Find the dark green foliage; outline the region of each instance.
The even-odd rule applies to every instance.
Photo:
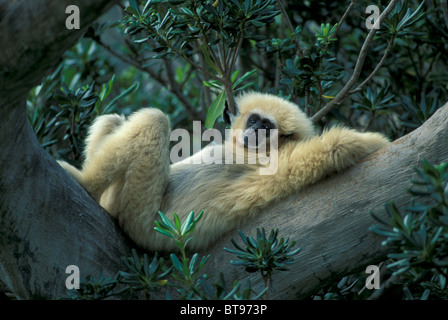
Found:
[[[136,82],[128,88],[119,93],[114,98],[110,97],[115,84],[116,76],[112,75],[108,81],[99,85],[94,82],[86,85],[81,85],[76,89],[70,89],[64,80],[74,82],[78,81],[80,74],[71,74],[71,68],[68,72],[64,71],[65,65],[61,64],[55,72],[44,80],[42,84],[30,93],[27,103],[29,121],[43,148],[50,152],[56,159],[63,158],[78,166],[82,161],[83,144],[87,134],[87,129],[97,116],[117,111],[117,102],[135,92],[138,88],[138,83]]]
[[[406,0],[403,2],[398,1],[397,5],[390,15],[385,19],[384,23],[386,31],[383,31],[394,38],[403,37],[411,35],[417,36],[422,33],[410,31],[409,28],[424,18],[425,14],[423,10],[424,6],[424,1],[413,11],[409,6],[409,2],[410,1]],[[379,34],[383,34],[383,32],[379,30]]]
[[[143,290],[144,293],[147,298],[151,297],[149,292],[156,291],[168,283],[167,277],[172,273],[172,267],[166,268],[164,258],[159,258],[156,252],[151,262],[149,262],[149,258],[147,254],[143,254],[143,259],[139,257],[135,249],[132,249],[132,257],[124,258],[122,259],[128,271],[121,271],[118,273],[120,283],[126,284],[135,291]]]
[[[274,271],[286,271],[288,270],[286,266],[295,262],[293,256],[298,254],[301,250],[301,248],[290,250],[295,245],[295,241],[289,242],[289,237],[285,239],[283,237],[278,240],[278,229],[272,230],[268,238],[263,227],[260,231],[257,227],[257,235],[256,239],[239,231],[240,236],[244,244],[243,248],[233,239],[230,240],[237,250],[233,249],[224,248],[224,250],[237,255],[240,260],[232,260],[231,264],[236,265],[240,265],[244,267],[247,272],[260,272],[261,275],[267,287],[268,287],[271,281],[271,277]]]
[[[187,244],[192,238],[191,233],[192,235],[197,223],[201,218],[203,213],[202,210],[196,218],[194,216],[194,212],[191,212],[182,225],[176,213],[173,213],[174,223],[169,220],[163,213],[159,212],[161,220],[155,222],[156,225],[155,230],[162,234],[171,238],[176,244],[179,249],[181,255],[180,259],[174,252],[169,255],[175,272],[171,275],[178,285],[178,291],[181,297],[185,299],[190,299],[197,295],[199,290],[200,282],[199,280],[204,276],[201,272],[207,261],[210,255],[203,257],[199,260],[199,256],[196,252],[191,258],[187,258]]]
[[[268,288],[255,295],[248,280],[244,286],[236,280],[230,288],[227,284],[222,273],[213,281],[211,276],[202,272],[205,265],[210,255],[202,257],[200,261],[197,252],[190,257],[187,256],[187,244],[192,238],[195,227],[202,216],[202,211],[195,219],[193,211],[182,224],[176,213],[172,214],[174,218],[171,222],[167,216],[159,212],[161,220],[155,222],[155,230],[173,240],[179,249],[180,259],[176,253],[169,254],[169,262],[155,253],[151,261],[148,254],[144,253],[142,257],[133,248],[131,257],[126,257],[122,259],[126,268],[125,272],[120,270],[113,279],[106,279],[101,276],[97,278],[89,278],[81,282],[80,289],[69,291],[68,298],[78,300],[95,300],[113,298],[125,294],[130,298],[141,298],[138,292],[143,292],[145,299],[153,299],[152,294],[164,289],[166,298],[170,299],[172,294],[170,288],[176,288],[175,299],[200,300],[241,300],[258,299],[265,294]]]
[[[423,160],[423,167],[416,170],[418,178],[412,181],[412,186],[408,191],[414,197],[409,206],[401,210],[391,201],[386,206],[386,210],[391,220],[386,221],[375,217],[382,224],[371,228],[376,233],[386,238],[383,244],[395,248],[394,252],[389,254],[390,261],[387,267],[393,270],[393,276],[397,276],[397,281],[403,284],[404,298],[409,299],[448,298],[448,289],[446,285],[448,273],[448,162],[435,166]]]
[[[111,298],[113,298],[122,294],[129,289],[128,288],[118,289],[119,282],[118,280],[118,276],[112,279],[101,276],[97,278],[89,277],[80,283],[80,288],[69,291],[67,299],[78,300],[101,300]]]

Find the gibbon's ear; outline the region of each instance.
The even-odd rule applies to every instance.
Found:
[[[235,106],[236,110],[235,109],[236,114],[232,114],[229,109],[228,104],[226,99],[225,103],[225,107],[223,111],[222,118],[224,122],[225,123],[231,126],[234,120],[234,119],[238,113],[239,112],[237,106]]]

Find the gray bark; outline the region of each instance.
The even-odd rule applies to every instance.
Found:
[[[72,179],[56,163],[41,147],[27,121],[25,103],[27,94],[31,88],[40,83],[45,74],[54,70],[62,58],[62,54],[78,40],[95,19],[117,1],[95,0],[76,1],[81,13],[81,30],[68,30],[65,26],[65,8],[74,1],[4,1],[0,2],[0,125],[0,251],[0,280],[4,287],[22,299],[37,298],[60,298],[66,293],[65,284],[65,268],[69,265],[78,265],[82,277],[89,275],[97,276],[101,272],[106,276],[111,276],[122,267],[120,257],[128,255],[129,242],[105,211]]]
[[[37,1],[0,1],[0,8],[0,147],[1,152],[0,161],[0,281],[6,289],[23,299],[38,298],[54,299],[65,295],[66,266],[74,264],[80,268],[81,277],[102,275],[111,276],[123,267],[120,258],[128,255],[133,244],[121,231],[105,211],[43,151],[27,122],[25,102],[28,91],[40,82],[43,76],[57,66],[64,51],[76,43],[89,24],[112,5],[114,1],[98,0],[77,0],[81,13],[81,31],[65,29],[65,9],[72,1]],[[274,289],[270,294],[270,298],[291,298],[309,293],[321,287],[331,279],[375,263],[384,258],[387,250],[381,246],[382,239],[367,230],[374,222],[368,211],[373,210],[382,214],[382,204],[389,199],[394,199],[398,205],[404,204],[408,198],[405,190],[416,166],[425,158],[434,163],[448,160],[448,106],[445,106],[420,128],[367,158],[352,168],[266,209],[259,217],[245,225],[243,230],[250,234],[258,227],[279,228],[282,235],[289,236],[303,249],[289,272],[281,272],[274,276]],[[239,239],[235,229],[205,253],[211,253],[207,273],[223,272],[228,282],[247,278],[249,274],[229,264],[230,254],[221,249],[231,246],[229,238]],[[249,279],[260,290],[263,281],[253,273]]]

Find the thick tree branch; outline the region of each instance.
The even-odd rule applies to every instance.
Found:
[[[111,276],[122,267],[120,257],[127,255],[130,243],[111,219],[74,180],[70,178],[40,146],[27,120],[26,113],[26,94],[41,81],[45,74],[52,71],[59,63],[65,50],[73,46],[93,21],[116,1],[96,0],[63,1],[59,0],[48,1],[37,0],[33,1],[0,1],[0,8],[0,133],[0,281],[19,298],[56,298],[65,295],[65,268],[69,265],[78,265],[82,276],[98,276],[99,272],[106,276]],[[74,3],[80,8],[81,30],[69,30],[65,27],[66,7]]]
[[[410,179],[415,177],[413,168],[420,166],[422,159],[426,159],[435,164],[448,161],[448,103],[431,117],[423,126],[364,159],[361,163],[342,173],[326,180],[265,209],[262,214],[241,229],[246,233],[255,235],[255,229],[263,227],[269,232],[273,228],[279,228],[281,236],[290,236],[302,250],[297,257],[297,262],[291,266],[290,271],[277,273],[273,278],[274,289],[268,296],[273,299],[288,299],[305,296],[320,289],[332,279],[338,279],[357,270],[364,270],[367,265],[378,263],[385,258],[388,249],[381,246],[382,238],[368,231],[372,225],[377,223],[370,214],[372,209],[379,216],[385,218],[384,203],[393,199],[397,206],[408,205],[409,195],[406,190],[410,185]],[[211,256],[207,271],[211,273],[223,272],[228,281],[248,279],[261,291],[263,282],[258,273],[248,274],[241,268],[228,265],[231,259],[236,260],[235,256],[223,250],[223,247],[234,248],[228,238],[241,239],[236,232],[232,232],[210,250]]]

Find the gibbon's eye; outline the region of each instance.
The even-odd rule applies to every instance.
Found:
[[[261,126],[261,128],[268,130],[272,128],[273,127],[272,123],[268,120],[263,120]]]
[[[248,118],[247,123],[247,127],[250,127],[256,124],[260,119],[259,115],[255,114],[253,114]]]

